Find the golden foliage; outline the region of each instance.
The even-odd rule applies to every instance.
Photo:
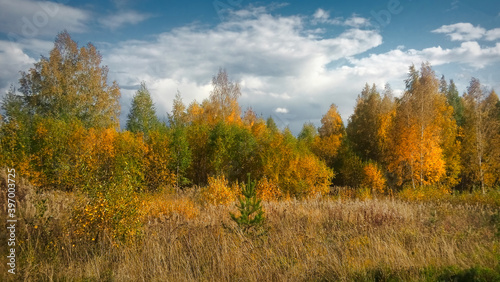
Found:
[[[315,137],[313,141],[312,148],[313,152],[329,165],[332,168],[344,135],[344,129],[342,119],[338,113],[336,105],[332,104],[326,114],[322,117],[321,121],[322,125],[318,130],[319,135]]]
[[[84,197],[80,198],[79,203],[74,207],[71,221],[73,238],[75,243],[87,244],[101,240],[106,236],[116,245],[122,243],[130,243],[140,238],[141,234],[141,224],[139,214],[139,200],[136,194],[131,193],[131,187],[127,187],[128,184],[109,185],[104,191],[97,192],[96,196],[90,198]]]
[[[202,197],[202,201],[209,204],[218,205],[228,205],[234,201],[241,190],[237,182],[230,186],[227,180],[224,176],[219,176],[215,177],[208,177],[208,186],[204,187],[201,192]]]
[[[427,186],[423,186],[418,189],[414,189],[410,187],[405,187],[402,191],[398,193],[398,196],[403,199],[411,201],[432,201],[441,200],[449,198],[451,192],[449,188],[443,187]]]
[[[286,133],[276,133],[267,143],[265,149],[261,151],[262,166],[262,170],[261,174],[269,180],[277,184],[283,194],[295,197],[307,197],[313,195],[320,194],[325,195],[329,189],[330,181],[334,175],[333,171],[323,162],[319,158],[307,151],[299,151],[294,146],[293,141],[287,140]]]
[[[141,203],[140,208],[140,214],[144,222],[151,220],[159,219],[159,220],[171,218],[172,216],[177,215],[184,217],[186,219],[193,219],[197,217],[200,212],[199,207],[191,199],[186,197],[182,198],[175,198],[171,196],[167,195],[160,195],[154,194],[149,196],[144,197]]]
[[[25,96],[30,96],[29,105],[35,113],[44,117],[50,117],[58,119],[70,119],[75,118],[81,121],[86,128],[94,127],[98,128],[117,127],[119,123],[118,119],[120,110],[119,99],[121,95],[117,82],[108,85],[107,78],[108,70],[106,66],[101,66],[102,58],[98,51],[92,44],[79,48],[77,44],[66,31],[58,34],[52,49],[48,58],[44,57],[32,68],[27,73],[23,72],[20,80],[21,90]]]
[[[283,194],[280,189],[278,185],[278,184],[273,181],[268,179],[267,177],[263,177],[262,179],[258,181],[257,186],[256,184],[257,197],[265,201],[274,201],[279,199],[283,197]]]
[[[380,171],[379,167],[372,163],[370,163],[365,166],[363,170],[364,172],[364,178],[362,182],[362,187],[365,187],[371,189],[373,193],[383,194],[386,186],[386,181],[381,170]]]
[[[446,99],[438,90],[438,81],[429,65],[423,64],[420,73],[415,70],[414,65],[410,69],[410,73],[407,82],[407,90],[402,98],[398,108],[392,130],[392,151],[389,159],[388,170],[397,175],[399,185],[406,181],[411,181],[413,186],[417,184],[420,186],[431,185],[439,182],[446,178],[446,160],[451,160],[455,157],[449,152],[446,157],[443,151],[443,145],[449,145],[454,144],[454,133],[453,128],[442,127],[443,125],[451,126],[453,121],[452,117],[453,109],[446,105]],[[443,142],[446,138],[449,142]],[[451,133],[446,131],[451,129]]]
[[[147,189],[154,191],[157,190],[163,190],[168,187],[174,185],[176,181],[176,176],[174,172],[170,171],[169,166],[173,162],[170,150],[169,149],[170,142],[166,136],[160,132],[154,131],[156,132],[150,132],[147,144],[148,149],[145,157],[146,159],[146,166],[145,177]]]

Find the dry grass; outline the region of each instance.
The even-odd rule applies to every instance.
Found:
[[[23,225],[17,236],[25,239],[20,247],[19,273],[14,280],[141,281],[248,281],[323,280],[327,281],[350,280],[428,280],[445,279],[473,268],[499,279],[499,238],[495,233],[500,220],[494,221],[499,207],[477,204],[473,205],[444,202],[410,202],[390,199],[346,200],[323,198],[296,201],[264,202],[267,221],[264,229],[249,235],[241,233],[229,217],[229,212],[234,210],[234,206],[196,206],[197,213],[175,212],[183,209],[169,208],[166,216],[148,217],[144,224],[142,241],[117,247],[104,237],[90,245],[74,245],[66,236],[68,212],[72,194],[54,193],[39,194],[23,191]],[[193,196],[178,195],[164,203],[192,203]],[[15,278],[6,275],[6,267],[3,263],[0,269],[5,280]]]

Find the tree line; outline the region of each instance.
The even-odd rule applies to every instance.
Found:
[[[308,122],[296,138],[288,128],[280,130],[272,118],[265,119],[249,109],[242,113],[238,101],[241,94],[239,84],[230,80],[226,72],[222,69],[212,79],[213,88],[208,98],[200,102],[184,103],[180,93],[176,95],[167,121],[160,121],[146,84],[142,83],[133,98],[125,129],[119,129],[120,89],[116,82],[108,83],[106,66],[101,65],[101,55],[91,43],[80,48],[65,31],[58,35],[48,57],[42,57],[28,72],[21,72],[19,89],[11,88],[2,101],[2,116],[0,120],[1,165],[16,168],[22,175],[41,188],[95,193],[114,185],[125,185],[132,191],[155,191],[167,188],[207,184],[210,177],[223,178],[231,182],[244,182],[249,172],[260,184],[261,193],[299,197],[328,193],[331,185],[365,187],[379,192],[410,186],[415,189],[429,185],[453,189],[469,190],[475,187],[484,190],[500,184],[500,102],[495,92],[484,88],[477,79],[472,79],[466,93],[460,96],[453,80],[438,79],[429,64],[422,64],[420,70],[410,66],[403,96],[395,98],[389,85],[380,93],[375,85],[366,85],[358,97],[354,112],[345,126],[334,103],[323,116],[319,128]]]

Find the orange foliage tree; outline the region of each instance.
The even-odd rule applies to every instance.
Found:
[[[407,89],[399,103],[392,131],[393,138],[392,143],[393,151],[389,162],[388,169],[397,175],[399,184],[405,181],[411,181],[413,187],[439,183],[446,175],[446,162],[443,155],[443,141],[446,135],[446,130],[456,125],[452,116],[453,112],[452,108],[447,106],[446,97],[438,92],[438,81],[429,64],[423,64],[420,73],[411,65],[409,76],[406,82]]]
[[[312,147],[313,152],[321,158],[329,167],[333,167],[337,154],[342,142],[342,139],[345,135],[344,131],[344,126],[341,118],[338,113],[336,105],[332,104],[326,114],[322,117],[321,122],[321,127],[317,129],[319,134],[315,137],[313,142]]]

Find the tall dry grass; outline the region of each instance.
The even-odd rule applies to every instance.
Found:
[[[155,199],[164,204],[183,203],[177,208],[166,209],[168,214],[145,217],[141,241],[117,246],[105,237],[92,244],[73,245],[67,224],[73,196],[67,193],[37,193],[26,186],[22,200],[23,220],[18,236],[23,240],[19,248],[19,273],[14,277],[7,275],[5,262],[0,267],[3,281],[14,280],[125,281],[296,281],[323,280],[327,281],[368,280],[428,280],[445,279],[475,268],[485,277],[499,278],[499,238],[496,234],[498,207],[487,205],[443,202],[412,202],[391,199],[343,200],[328,198],[320,198],[298,201],[264,202],[267,221],[264,229],[249,235],[241,233],[228,215],[235,210],[234,206],[197,205],[195,213],[183,212],[183,206],[193,210],[194,195],[159,195],[147,198],[153,203]]]

